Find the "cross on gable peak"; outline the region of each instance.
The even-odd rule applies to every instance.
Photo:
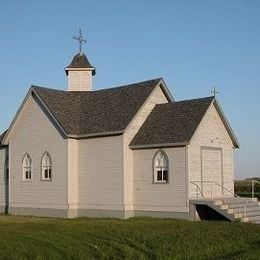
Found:
[[[211,94],[212,92],[215,98],[216,96],[219,92],[217,90],[215,86],[214,86],[212,91],[211,89]]]

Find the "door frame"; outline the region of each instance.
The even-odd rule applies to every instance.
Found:
[[[202,146],[201,146],[200,150],[200,154],[201,170],[201,189],[202,193],[204,193],[203,188],[204,184],[203,186],[203,151],[206,150],[211,150],[220,151],[221,163],[221,181],[220,185],[222,186],[221,190],[221,194],[223,197],[224,193],[224,183],[223,166],[223,148],[216,147]]]

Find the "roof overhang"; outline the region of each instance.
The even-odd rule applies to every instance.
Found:
[[[66,67],[65,70],[67,76],[68,74],[68,72],[71,71],[92,71],[92,75],[94,76],[96,72],[95,69],[96,71],[95,67],[85,68],[74,68]]]
[[[174,99],[165,82],[163,79],[164,78],[161,78],[158,84],[162,90],[166,97],[169,102],[174,102]]]
[[[67,133],[55,117],[51,112],[43,101],[37,93],[36,90],[35,92],[32,86],[31,87],[28,92],[22,103],[16,113],[14,118],[11,123],[2,141],[3,146],[4,145],[8,145],[9,141],[9,138],[12,131],[16,122],[20,116],[21,113],[27,102],[29,98],[35,96],[40,103],[40,104],[44,109],[53,121],[57,127],[64,136],[67,136]]]
[[[226,117],[217,100],[215,99],[214,98],[213,103],[224,125],[233,143],[234,147],[235,148],[239,148],[240,145],[239,142]]]
[[[0,144],[0,150],[3,149],[7,148],[8,146],[9,145],[4,145]]]
[[[174,147],[179,147],[189,145],[189,142],[178,142],[176,143],[169,143],[153,144],[136,145],[132,145],[128,147],[133,150],[144,149],[161,148]]]
[[[83,139],[96,138],[100,137],[115,136],[121,135],[125,132],[123,130],[121,131],[116,131],[102,132],[98,133],[84,134],[80,135],[68,134],[67,137],[73,139]]]

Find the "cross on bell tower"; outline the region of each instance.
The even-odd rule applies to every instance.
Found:
[[[82,44],[85,43],[86,43],[86,41],[82,36],[81,29],[79,29],[79,35],[77,36],[73,36],[73,39],[77,40],[79,43],[79,53],[83,52],[82,51]]]
[[[86,41],[82,36],[81,29],[79,29],[79,35],[77,36],[73,36],[73,39],[77,40],[79,44],[79,53],[76,54],[73,58],[71,62],[65,69],[66,74],[68,77],[68,90],[71,91],[91,91],[92,89],[92,78],[95,74],[96,72],[95,67],[92,66],[88,60],[86,55],[82,52],[82,44],[87,42]]]

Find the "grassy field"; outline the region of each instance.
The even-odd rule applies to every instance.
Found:
[[[250,224],[223,222],[191,222],[179,220],[142,218],[135,218],[127,220],[107,219],[89,219],[85,218],[72,220],[66,219],[0,216],[0,258],[3,259],[214,259],[260,259],[260,226]]]

